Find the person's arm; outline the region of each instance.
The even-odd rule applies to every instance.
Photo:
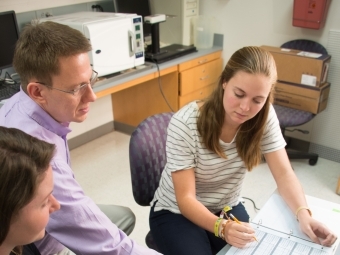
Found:
[[[173,180],[176,198],[179,208],[182,214],[188,219],[197,225],[206,230],[214,233],[214,226],[216,221],[218,217],[212,213],[200,202],[196,198],[195,175],[194,169],[193,168],[189,169],[181,170],[172,172],[172,180]],[[248,243],[253,241],[254,235],[254,230],[247,224],[242,224],[240,225],[234,222],[232,223],[228,223],[225,228],[225,237],[227,242],[232,245],[238,247],[244,247]]]
[[[54,174],[54,189],[53,194],[60,203],[61,209],[55,213],[51,214],[49,222],[46,230],[48,234],[77,254],[90,255],[117,255],[119,254],[142,255],[146,254],[151,255],[155,255],[160,253],[139,245],[131,239],[107,218],[105,214],[101,212],[97,205],[88,197],[84,193],[77,181],[73,177],[72,171],[67,164],[63,161],[54,160],[52,166]],[[42,254],[50,254],[44,251],[46,247],[38,247]]]
[[[298,208],[302,207],[308,207],[302,187],[292,168],[290,163],[286,152],[284,148],[279,150],[265,154],[265,158],[268,165],[277,184],[278,190],[280,194],[288,205],[294,214],[295,214]],[[333,244],[336,239],[336,235],[326,227],[326,226],[312,218],[308,210],[304,209],[298,211],[298,215],[297,215],[301,229],[306,234],[316,243],[320,243],[325,246],[329,246]],[[320,242],[319,238],[323,239]]]

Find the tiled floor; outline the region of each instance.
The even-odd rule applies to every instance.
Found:
[[[128,149],[130,136],[117,132],[112,132],[93,141],[71,151],[72,167],[74,171],[76,178],[84,189],[85,193],[97,203],[126,205],[131,208],[135,214],[137,219],[136,226],[130,237],[142,245],[146,245],[144,239],[149,229],[148,221],[149,207],[142,207],[136,204],[133,198],[131,186]],[[316,166],[310,166],[306,160],[296,160],[292,161],[293,167],[304,189],[306,194],[334,202],[340,204],[340,196],[335,194],[335,190],[340,172],[340,163],[335,162],[320,158]],[[266,164],[263,163],[247,175],[243,187],[243,196],[250,198],[255,202],[257,207],[261,208],[266,201],[276,188],[275,183]],[[251,202],[245,199],[245,205],[252,219],[256,213]]]

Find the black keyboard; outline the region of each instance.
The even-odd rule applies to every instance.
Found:
[[[0,85],[0,101],[4,100],[9,98],[15,94],[20,90],[20,84],[4,84]]]

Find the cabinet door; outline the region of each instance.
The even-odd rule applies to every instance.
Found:
[[[217,51],[219,52],[215,52],[204,56],[182,63],[181,62],[178,66],[178,71],[181,72],[195,67],[217,59],[221,58],[222,53],[221,51]]]
[[[190,102],[195,100],[199,100],[207,98],[215,88],[217,84],[215,83],[212,84],[207,86],[206,86],[191,93],[184,96],[179,96],[179,108],[183,107],[185,105]]]
[[[217,59],[215,60],[182,72],[180,74],[180,91],[178,95],[183,96],[190,93],[209,85],[217,81],[221,73],[222,67],[222,59]]]

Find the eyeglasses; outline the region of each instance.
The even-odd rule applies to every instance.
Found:
[[[81,86],[77,88],[69,91],[64,90],[50,86],[42,82],[34,82],[36,83],[44,85],[49,88],[52,89],[53,89],[66,93],[71,94],[75,96],[79,96],[83,95],[86,90],[87,86],[90,85],[91,89],[92,89],[96,82],[98,77],[98,72],[97,72],[94,70],[92,70],[92,75],[89,83],[87,83],[80,85]]]

